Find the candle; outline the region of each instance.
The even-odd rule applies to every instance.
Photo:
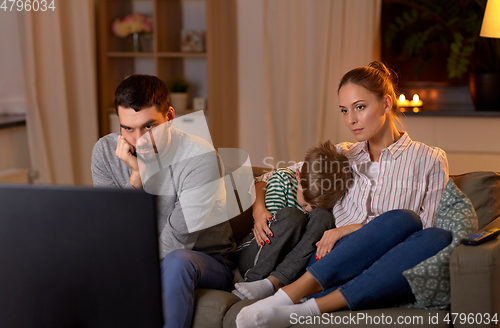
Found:
[[[411,101],[406,99],[405,95],[401,94],[397,100],[398,107],[405,109],[413,108],[413,112],[418,112],[418,108],[423,106],[423,101],[419,98],[418,94],[414,94],[414,95]],[[414,110],[417,109],[416,111]]]
[[[422,100],[420,100],[418,94],[414,94],[413,98],[410,104],[410,107],[421,107],[423,104]]]
[[[404,94],[401,94],[399,97],[398,101],[397,102],[399,107],[409,107],[410,105],[410,104],[409,100],[406,100],[406,98]]]

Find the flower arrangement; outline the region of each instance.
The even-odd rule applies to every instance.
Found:
[[[115,19],[112,25],[112,29],[114,34],[119,37],[124,38],[131,34],[138,33],[151,33],[153,28],[150,18],[143,14],[138,13],[134,13],[120,19],[120,18]]]

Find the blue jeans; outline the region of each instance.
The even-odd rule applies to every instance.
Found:
[[[338,241],[331,252],[318,261],[312,256],[307,269],[323,288],[323,292],[310,296],[315,298],[323,296],[338,288],[352,310],[359,310],[392,306],[403,303],[413,302],[414,298],[409,285],[402,273],[435,254],[451,243],[452,237],[448,231],[436,228],[429,228],[422,230],[422,226],[419,216],[410,210],[393,210],[383,214],[366,224],[361,228]]]
[[[179,249],[171,252],[164,258],[161,264],[162,296],[163,302],[164,328],[171,327],[179,327],[190,328],[192,320],[194,308],[195,288],[206,288],[230,291],[232,287],[232,270],[224,263],[221,254],[209,255],[201,252],[183,249]]]

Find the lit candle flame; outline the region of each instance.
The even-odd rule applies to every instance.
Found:
[[[399,101],[402,103],[404,103],[406,99],[404,94],[401,94],[399,97]]]
[[[419,98],[418,94],[414,94],[413,98],[413,102],[416,103],[418,103],[419,99]]]

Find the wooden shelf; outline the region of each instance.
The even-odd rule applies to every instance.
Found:
[[[4,115],[0,114],[0,129],[26,125],[26,115],[24,114],[10,115]]]
[[[147,57],[151,57],[151,58],[155,57],[155,54],[151,52],[108,52],[106,56],[110,58],[134,58]]]
[[[180,58],[206,58],[208,54],[204,53],[193,53],[173,52],[160,52],[156,54],[158,55],[158,57]]]
[[[198,112],[199,110],[190,109],[186,109],[184,110],[176,110],[175,113],[176,117],[180,117],[185,115],[195,113],[193,112]],[[203,110],[204,114],[207,115],[207,111],[205,110]]]
[[[206,58],[208,54],[204,53],[193,53],[171,52],[159,52],[155,53],[151,52],[108,52],[105,56],[112,58],[141,57],[153,57],[176,58]]]
[[[114,111],[114,92],[119,83],[128,76],[134,74],[149,74],[157,76],[168,84],[169,80],[178,75],[184,76],[191,84],[188,100],[190,104],[193,97],[203,97],[207,99],[207,107],[210,111],[209,127],[215,147],[238,147],[238,126],[234,123],[238,121],[237,76],[236,4],[232,1],[220,0],[198,0],[194,1],[174,0],[98,0],[98,29],[99,43],[98,47],[99,61],[99,106],[100,136],[109,134],[109,113]],[[132,52],[132,37],[118,38],[112,33],[111,24],[116,19],[134,13],[135,11],[150,15],[153,21],[152,52]],[[205,24],[205,52],[200,53],[180,51],[182,29],[200,30],[199,25]],[[191,16],[183,10],[193,10],[193,5],[199,6],[194,11],[192,22],[184,22]],[[143,8],[148,8],[149,12],[142,12]]]

